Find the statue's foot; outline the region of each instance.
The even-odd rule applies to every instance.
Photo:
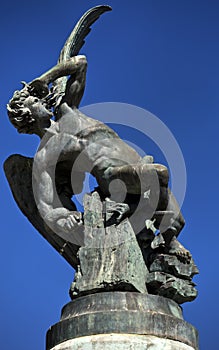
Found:
[[[189,264],[191,260],[192,256],[190,252],[174,237],[171,241],[169,247],[169,254],[174,255],[178,258],[178,260],[184,263],[185,263]]]

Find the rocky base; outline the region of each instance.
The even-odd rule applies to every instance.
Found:
[[[198,349],[197,338],[197,331],[193,326],[183,320],[181,308],[174,301],[160,296],[131,292],[103,292],[89,295],[78,298],[69,303],[63,308],[60,322],[51,327],[47,334],[47,350],[54,350],[63,349],[67,350],[108,349],[161,349],[163,348],[173,350],[185,349],[186,350]]]
[[[145,263],[133,229],[128,219],[123,220],[121,223],[117,224],[111,212],[111,206],[117,204],[112,201],[102,203],[98,194],[95,192],[91,195],[85,193],[84,200],[84,223],[85,245],[81,247],[78,252],[78,257],[80,264],[77,269],[74,281],[71,286],[70,293],[71,298],[80,297],[84,295],[100,292],[109,291],[127,291],[145,293],[147,292],[146,285],[148,270]]]
[[[187,302],[192,301],[196,298],[198,293],[195,287],[196,285],[193,281],[193,276],[198,273],[198,269],[191,257],[189,261],[180,261],[179,257],[170,254],[158,252],[151,254],[151,260],[149,264],[149,273],[147,276],[147,289],[150,294],[159,295],[164,297],[169,298],[180,304]],[[176,239],[174,244],[183,247]]]
[[[194,287],[195,285],[192,281],[186,280],[181,279],[169,274],[162,272],[151,272],[148,277],[147,284],[148,292],[152,294],[157,294],[164,297],[169,298],[175,301],[179,304],[185,303],[185,302],[194,300],[197,295],[197,291]]]

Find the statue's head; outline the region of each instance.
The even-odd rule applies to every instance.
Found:
[[[8,115],[10,120],[13,125],[18,131],[20,133],[34,134],[41,135],[43,130],[44,129],[50,127],[50,120],[52,116],[52,112],[49,110],[48,105],[45,98],[41,98],[32,93],[31,86],[25,83],[23,89],[14,92],[14,94],[12,98],[9,102],[7,106]]]

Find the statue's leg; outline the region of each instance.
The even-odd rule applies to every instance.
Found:
[[[121,180],[126,186],[127,193],[140,195],[141,204],[138,208],[139,212],[146,213],[148,218],[151,219],[155,211],[164,211],[173,212],[171,221],[168,228],[166,226],[162,231],[163,237],[167,245],[169,245],[173,237],[177,236],[182,229],[185,223],[179,207],[175,198],[168,188],[168,179],[169,181],[168,171],[166,167],[160,164],[149,163],[149,164],[140,163],[133,165],[126,165],[119,167],[110,168],[105,171],[105,178],[110,184],[110,181],[117,179]],[[157,226],[155,222],[155,227],[159,228],[160,221],[157,219]]]
[[[168,190],[169,198],[167,210],[173,211],[174,215],[172,223],[172,226],[175,228],[176,232],[175,236],[178,237],[179,234],[183,228],[185,224],[185,221],[175,197],[174,196],[170,189]]]
[[[107,181],[112,200],[117,201],[116,198],[112,198],[112,193],[118,193],[121,187],[121,184],[115,182],[115,188],[113,188],[114,185],[113,180],[120,180],[125,184],[127,196],[126,198],[127,202],[130,206],[130,215],[135,211],[135,215],[132,220],[136,219],[137,221],[134,225],[138,226],[139,220],[144,222],[147,219],[151,219],[154,213],[157,209],[165,211],[168,204],[168,171],[165,166],[158,164],[149,164],[139,163],[132,165],[130,164],[118,167],[112,167],[108,169],[105,172],[104,176]],[[137,202],[133,203],[132,200],[135,196]],[[136,215],[136,208],[138,208],[138,215]],[[131,197],[131,203],[129,200]]]
[[[168,186],[168,182],[169,178],[168,171],[166,167],[160,164],[145,164],[140,163],[135,165],[130,164],[117,167],[111,167],[107,169],[104,173],[104,178],[108,180],[108,183],[114,179],[118,179],[122,181],[126,186],[128,193],[133,194],[139,194],[144,193],[148,190],[153,188],[153,190],[160,191],[160,187],[167,188]]]

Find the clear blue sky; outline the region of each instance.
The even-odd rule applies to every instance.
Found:
[[[199,329],[201,350],[215,349],[218,344],[217,334],[218,314],[217,290],[219,286],[218,271],[218,240],[217,224],[218,168],[219,64],[219,2],[211,0],[185,0],[181,1],[167,0],[147,0],[123,1],[109,0],[108,4],[113,7],[113,11],[103,16],[94,26],[82,50],[88,59],[87,87],[81,106],[93,103],[112,101],[129,103],[147,109],[161,119],[170,129],[179,143],[186,162],[188,179],[186,197],[182,208],[186,221],[186,226],[180,237],[181,242],[191,251],[200,271],[200,275],[195,279],[200,294],[195,302],[184,305],[184,318]],[[69,301],[68,290],[73,277],[73,270],[35,230],[21,213],[13,200],[2,170],[0,174],[1,188],[1,296],[1,309],[0,316],[2,349],[37,350],[44,348],[45,334],[50,325],[58,321],[61,307]],[[1,165],[10,154],[17,153],[29,156],[34,155],[39,140],[33,136],[19,135],[7,120],[6,105],[14,90],[20,88],[19,82],[23,80],[30,81],[55,64],[61,48],[67,36],[78,19],[87,9],[102,3],[97,1],[53,0],[32,2],[12,0],[1,4],[0,20],[1,54],[1,85],[0,89],[1,129]],[[150,154],[150,143],[145,145],[145,151]]]

